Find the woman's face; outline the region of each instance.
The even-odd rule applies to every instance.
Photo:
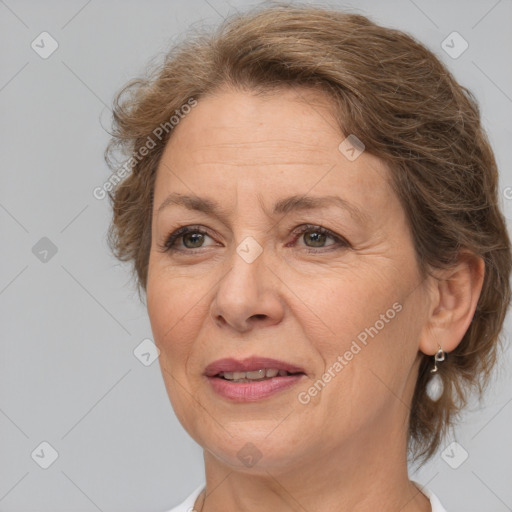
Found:
[[[425,284],[420,277],[405,213],[388,182],[389,172],[377,158],[346,146],[330,114],[328,99],[318,92],[299,88],[259,97],[248,92],[225,91],[200,99],[197,106],[175,127],[158,168],[154,193],[152,240],[147,288],[147,306],[167,391],[178,418],[193,438],[218,460],[245,470],[257,462],[252,471],[312,461],[326,455],[356,453],[359,458],[396,438],[402,447],[406,437],[408,408],[413,392],[419,359],[418,346],[425,327],[429,303]],[[272,377],[275,372],[257,373],[259,369],[285,370],[287,375]],[[238,370],[256,373],[229,374]],[[188,226],[188,234],[176,231]]]

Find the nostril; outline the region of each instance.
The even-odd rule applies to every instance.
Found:
[[[217,315],[216,320],[220,325],[224,325],[228,323],[227,322],[222,315]]]

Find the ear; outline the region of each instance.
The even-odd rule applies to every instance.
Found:
[[[426,328],[422,334],[419,347],[422,352],[428,355],[436,354],[439,344],[445,352],[451,352],[458,346],[466,332],[473,318],[481,291],[483,283],[485,268],[485,263],[481,257],[467,251],[460,251],[456,265],[438,272],[432,282],[431,305],[429,311],[429,316]]]

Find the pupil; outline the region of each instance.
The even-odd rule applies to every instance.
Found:
[[[184,244],[187,248],[194,248],[199,247],[202,245],[203,239],[203,234],[199,233],[188,233],[183,236],[183,240]],[[186,243],[190,241],[190,244]]]
[[[322,233],[314,232],[309,232],[311,233],[306,233],[305,237],[306,245],[310,245],[306,242],[311,242],[311,245],[315,247],[320,247],[324,244],[326,235]]]

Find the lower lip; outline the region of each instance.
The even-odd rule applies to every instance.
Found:
[[[287,389],[293,386],[306,375],[303,374],[296,374],[298,375],[281,376],[270,378],[260,381],[236,383],[217,377],[207,377],[210,383],[215,392],[223,397],[236,402],[253,402],[267,398],[279,392]]]

